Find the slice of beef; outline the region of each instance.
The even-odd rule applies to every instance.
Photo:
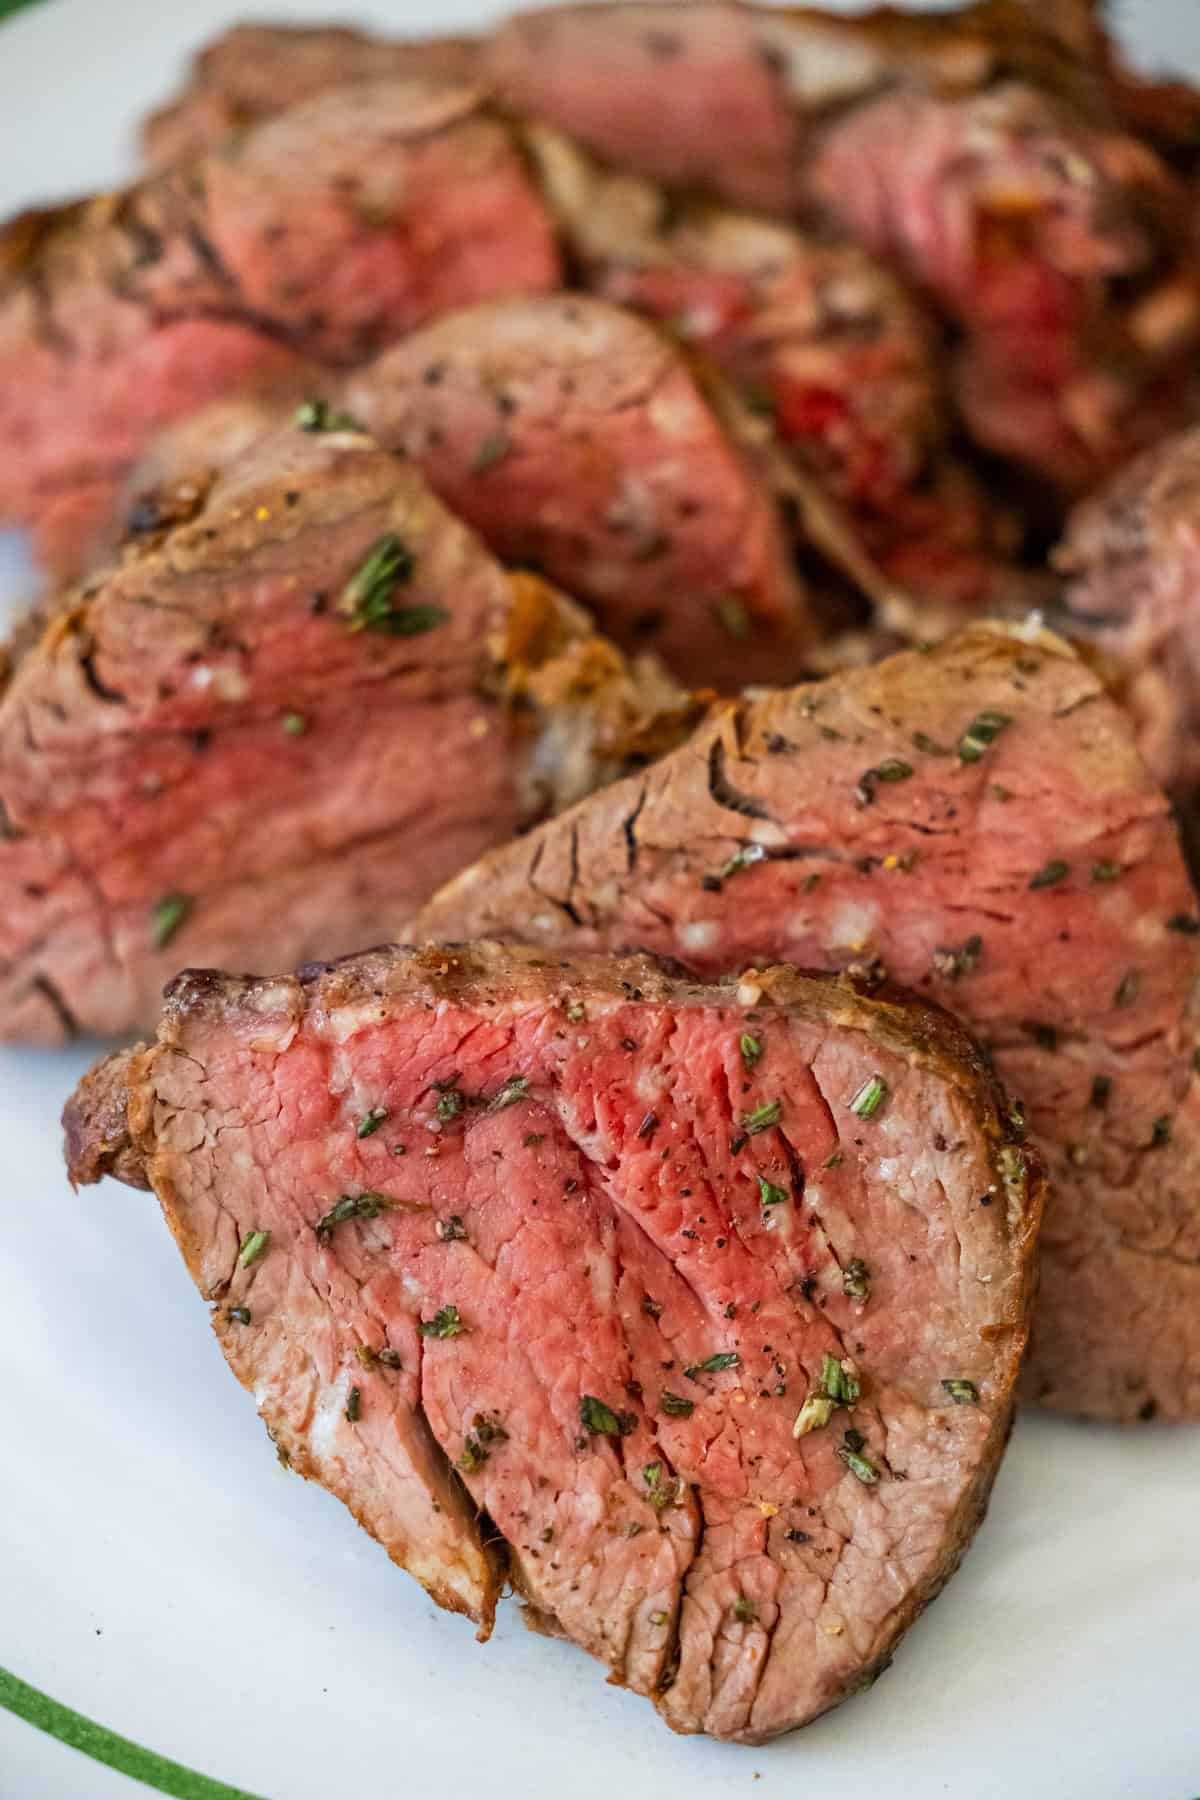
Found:
[[[627,648],[654,648],[681,677],[725,688],[801,672],[814,636],[814,623],[771,492],[726,435],[678,349],[662,334],[624,310],[586,295],[503,301],[448,316],[405,339],[349,381],[345,404],[382,443],[415,459],[438,494],[507,560],[539,569],[593,607],[604,629]]]
[[[235,25],[205,46],[193,59],[180,95],[153,112],[142,127],[141,146],[147,161],[158,167],[205,153],[236,132],[331,89],[367,79],[412,78],[471,82],[478,55],[471,39],[393,42],[344,26],[261,23]]]
[[[396,920],[475,854],[676,739],[695,708],[650,662],[633,670],[575,608],[531,577],[511,577],[433,497],[416,473],[356,433],[286,428],[193,496],[193,516],[149,537],[74,599],[21,661],[0,704],[0,1036],[49,1041],[73,1029],[116,1032],[154,1017],[161,984],[189,957],[246,967],[342,951],[386,936]]]
[[[507,1540],[513,1580],[540,1628],[563,1632],[657,1704],[672,1727],[756,1743],[805,1722],[871,1680],[969,1543],[1002,1449],[1026,1327],[1041,1180],[1007,1136],[1001,1096],[970,1040],[937,1010],[776,969],[710,988],[669,978],[646,959],[548,961],[535,951],[485,946],[377,951],[271,982],[189,972],[172,985],[157,1042],[94,1072],[66,1110],[72,1174],[90,1181],[107,1167],[156,1191],[230,1363],[292,1466],[328,1485],[436,1597],[489,1624],[496,1582],[482,1565],[476,1507]]]
[[[1171,439],[1137,460],[1076,510],[1054,562],[1068,579],[1065,594],[1071,629],[1096,647],[1119,680],[1122,701],[1135,720],[1139,745],[1150,767],[1183,806],[1193,810],[1200,777],[1200,539],[1200,431],[1194,429]]]
[[[473,89],[393,80],[360,84],[320,96],[258,127],[224,150],[62,214],[17,222],[0,252],[0,427],[8,450],[0,476],[0,517],[32,526],[58,568],[76,567],[150,435],[218,396],[293,372],[301,359],[351,366],[437,313],[487,296],[554,289],[561,275],[552,226],[509,129],[481,111]]]
[[[982,1038],[1010,1092],[1022,1102],[1056,1184],[1043,1239],[1041,1300],[1027,1391],[1048,1406],[1106,1418],[1200,1418],[1200,1087],[1195,1060],[1200,922],[1167,803],[1137,754],[1128,722],[1089,667],[1054,637],[979,625],[926,654],[915,652],[715,714],[684,746],[638,778],[617,785],[458,878],[415,921],[417,936],[508,935],[543,946],[647,947],[705,974],[781,957],[812,967],[877,967],[956,1010]]]

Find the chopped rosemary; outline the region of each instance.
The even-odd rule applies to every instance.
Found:
[[[249,1268],[265,1253],[269,1243],[271,1233],[267,1230],[256,1229],[246,1234],[242,1239],[238,1259],[239,1266],[244,1269]]]
[[[155,902],[151,910],[151,939],[155,949],[162,949],[167,946],[190,914],[194,904],[193,898],[187,894],[176,892],[165,895]]]
[[[302,736],[308,731],[309,721],[304,714],[294,711],[289,711],[282,716],[281,723],[281,728],[285,735],[296,737]]]
[[[832,1151],[824,1160],[821,1165],[823,1169],[834,1169],[842,1165],[844,1158],[843,1152],[839,1148]]]
[[[479,1413],[475,1417],[472,1428],[465,1436],[463,1450],[457,1465],[465,1473],[476,1473],[488,1459],[494,1445],[508,1440],[508,1434],[497,1416]]]
[[[341,1223],[354,1219],[373,1219],[393,1204],[386,1195],[375,1192],[366,1192],[359,1195],[342,1194],[330,1209],[315,1225],[315,1235],[319,1243],[328,1244],[336,1227]]]
[[[748,1623],[757,1619],[757,1605],[747,1596],[741,1593],[735,1601],[732,1608],[733,1615],[739,1622]]]
[[[780,1099],[774,1099],[761,1105],[752,1111],[742,1115],[741,1123],[746,1134],[752,1136],[779,1123],[782,1108]]]
[[[356,632],[368,629],[398,636],[419,635],[446,621],[450,615],[441,607],[434,605],[396,606],[394,597],[396,589],[411,580],[415,566],[413,554],[396,533],[387,533],[378,539],[359,568],[347,584],[338,603],[338,610],[347,617],[349,631]]]
[[[294,422],[302,430],[309,432],[361,431],[362,427],[349,413],[331,409],[324,400],[312,399],[300,404],[294,416]]]
[[[1069,874],[1069,864],[1059,859],[1051,859],[1030,879],[1029,887],[1032,891],[1053,886],[1061,882]]]
[[[228,1307],[227,1316],[229,1320],[244,1325],[251,1324],[251,1314],[250,1309],[242,1305]]]
[[[750,844],[741,847],[728,858],[718,872],[718,881],[724,881],[766,859],[767,853],[764,847],[758,844]]]
[[[912,740],[914,747],[923,753],[938,756],[944,756],[950,754],[948,750],[923,731],[917,731],[912,734]]]
[[[685,1368],[684,1373],[687,1378],[694,1380],[702,1373],[716,1373],[738,1366],[740,1359],[738,1352],[730,1352],[715,1353],[696,1363]]]
[[[456,1087],[451,1086],[440,1093],[435,1109],[438,1119],[444,1123],[449,1123],[460,1115],[465,1105],[465,1098]]]
[[[958,1378],[946,1378],[941,1380],[941,1385],[956,1405],[977,1405],[979,1401],[979,1393],[976,1385],[970,1380]]]
[[[462,1241],[467,1237],[466,1229],[462,1216],[453,1214],[438,1220],[435,1225],[436,1236],[443,1242]]]
[[[760,1202],[764,1209],[786,1203],[791,1198],[787,1189],[773,1184],[764,1177],[759,1176]]]
[[[911,778],[914,772],[911,765],[899,758],[889,758],[880,764],[863,772],[855,787],[855,796],[860,808],[874,803],[875,788],[878,783],[895,783]]]
[[[799,1438],[808,1434],[812,1431],[827,1426],[836,1406],[835,1400],[826,1394],[814,1393],[808,1396],[802,1406],[793,1426],[793,1437]]]
[[[421,1336],[439,1339],[451,1339],[460,1335],[469,1329],[462,1321],[459,1310],[456,1305],[448,1304],[437,1311],[432,1319],[419,1321],[417,1329]]]
[[[356,1128],[356,1135],[359,1140],[364,1139],[374,1134],[388,1117],[387,1110],[378,1106],[369,1110],[359,1122]]]
[[[529,1083],[528,1078],[521,1076],[512,1076],[506,1080],[489,1105],[489,1111],[494,1113],[506,1109],[521,1100],[528,1091]]]
[[[731,596],[719,601],[714,609],[718,620],[729,636],[738,641],[744,641],[751,635],[752,623],[749,613],[742,602]]]
[[[694,1410],[694,1402],[669,1390],[664,1389],[661,1394],[660,1401],[661,1410],[664,1414],[674,1417],[689,1417]]]
[[[358,1422],[361,1416],[361,1389],[357,1386],[353,1386],[349,1391],[345,1412],[346,1421],[353,1423]]]
[[[682,1484],[676,1479],[664,1478],[664,1470],[661,1462],[653,1462],[643,1467],[642,1474],[648,1493],[650,1503],[656,1511],[662,1511],[679,1499]]]
[[[861,1389],[857,1378],[845,1369],[839,1359],[827,1352],[823,1354],[820,1390],[837,1404],[852,1405],[859,1399]]]
[[[1139,971],[1131,968],[1124,974],[1113,995],[1113,1005],[1120,1009],[1128,1008],[1135,1002],[1140,988],[1141,978]]]
[[[761,1040],[749,1034],[742,1034],[739,1045],[741,1058],[745,1068],[750,1069],[756,1066],[761,1059],[763,1052]]]
[[[878,1471],[874,1466],[851,1441],[851,1433],[846,1433],[846,1439],[837,1451],[837,1455],[860,1482],[869,1485],[876,1483],[879,1478]]]
[[[1122,872],[1121,865],[1114,861],[1107,859],[1101,859],[1094,863],[1091,870],[1091,879],[1093,883],[1107,883],[1117,880]]]
[[[842,1272],[842,1280],[843,1290],[847,1296],[863,1302],[869,1299],[871,1290],[870,1276],[866,1263],[858,1257],[851,1259],[845,1266]]]
[[[872,1074],[849,1101],[849,1109],[860,1118],[870,1119],[878,1112],[887,1094],[887,1084],[879,1074]]]
[[[983,949],[983,940],[979,934],[970,936],[959,949],[935,948],[932,959],[935,971],[948,980],[956,981],[977,966]]]
[[[566,1007],[566,1016],[569,1022],[578,1023],[584,1020],[586,1016],[586,1009],[584,1003],[576,1001]]]
[[[580,1401],[579,1412],[580,1420],[586,1431],[592,1435],[621,1436],[628,1435],[636,1426],[636,1416],[627,1412],[617,1412],[597,1397],[583,1394]]]
[[[653,1612],[649,1616],[649,1623],[656,1627],[660,1627],[664,1625],[668,1622],[668,1613],[662,1610]]]
[[[400,1352],[390,1347],[385,1347],[376,1353],[376,1360],[384,1366],[397,1371],[403,1367],[402,1358]]]
[[[994,710],[985,710],[976,716],[969,724],[959,740],[958,755],[963,762],[972,763],[981,760],[985,751],[1012,721],[1010,716]]]

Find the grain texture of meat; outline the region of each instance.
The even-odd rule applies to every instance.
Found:
[[[154,1018],[162,983],[189,957],[247,967],[338,952],[388,936],[392,921],[477,853],[678,737],[691,703],[653,667],[630,668],[579,611],[532,578],[510,576],[432,496],[416,473],[353,432],[307,432],[291,424],[192,495],[191,516],[147,537],[69,603],[17,665],[0,708],[0,1037],[51,1042],[76,1028],[113,1033]]]
[[[802,670],[815,627],[771,493],[727,436],[679,351],[658,331],[620,308],[584,295],[498,302],[447,316],[392,348],[347,384],[346,404],[380,442],[416,460],[436,492],[508,561],[537,568],[591,606],[604,630],[626,648],[653,648],[681,677],[734,690],[744,682]]]
[[[1093,673],[1057,639],[979,625],[928,654],[915,653],[717,713],[687,744],[636,780],[619,784],[459,877],[414,922],[415,936],[516,936],[545,949],[646,947],[707,975],[778,957],[812,968],[877,967],[955,1010],[980,1037],[1045,1155],[1055,1187],[1042,1240],[1041,1293],[1027,1391],[1049,1407],[1116,1419],[1200,1417],[1200,1084],[1195,1065],[1199,918],[1166,800],[1137,754],[1128,722]]]
[[[194,58],[181,94],[151,114],[142,127],[141,147],[148,162],[158,167],[200,155],[264,118],[289,109],[328,90],[364,80],[416,79],[470,83],[475,76],[476,47],[469,39],[391,41],[345,26],[262,23],[235,25],[203,48]]]
[[[329,92],[257,127],[220,151],[78,207],[15,222],[0,248],[0,424],[7,450],[0,478],[0,518],[32,527],[47,565],[72,571],[105,525],[130,467],[153,433],[232,391],[284,378],[305,359],[341,367],[360,362],[433,315],[490,296],[552,289],[561,277],[552,227],[507,127],[482,113],[473,89],[414,81],[385,81]]]
[[[1041,1181],[1007,1134],[1000,1093],[966,1034],[936,1009],[777,969],[709,988],[669,978],[647,959],[547,961],[536,952],[481,944],[417,952],[390,948],[269,982],[187,972],[172,985],[157,1042],[94,1072],[67,1109],[68,1154],[77,1180],[109,1167],[155,1189],[228,1358],[291,1466],[329,1487],[437,1599],[489,1627],[502,1568],[482,1550],[479,1513],[502,1535],[513,1583],[539,1629],[565,1634],[656,1705],[674,1729],[757,1743],[803,1723],[871,1681],[971,1539],[1004,1441],[1026,1325]],[[126,1091],[127,1140],[114,1146],[112,1096]]]
[[[1054,562],[1067,578],[1065,597],[1072,629],[1094,645],[1117,674],[1123,703],[1133,716],[1142,753],[1157,776],[1181,802],[1192,807],[1200,780],[1200,431],[1193,430],[1168,440],[1136,461],[1076,510]]]

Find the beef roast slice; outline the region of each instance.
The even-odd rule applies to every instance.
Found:
[[[58,570],[74,570],[110,516],[123,478],[151,434],[231,390],[285,375],[303,357],[340,367],[364,358],[438,312],[492,295],[556,288],[561,274],[552,227],[508,129],[482,112],[471,88],[387,80],[329,92],[249,131],[235,145],[48,220],[26,220],[8,234],[0,280],[0,426],[9,449],[0,478],[0,516],[35,528],[47,558]]]
[[[514,1582],[536,1612],[657,1702],[673,1727],[756,1742],[804,1722],[870,1679],[971,1538],[1002,1446],[1025,1328],[1040,1181],[1006,1138],[998,1092],[965,1034],[936,1010],[779,969],[713,988],[667,978],[646,959],[547,961],[536,951],[488,946],[376,951],[274,982],[185,973],[172,987],[156,1045],[89,1077],[67,1111],[74,1172],[89,1180],[112,1154],[112,1082],[129,1092],[124,1174],[154,1186],[228,1358],[291,1464],[332,1488],[436,1596],[487,1622],[494,1588],[481,1564],[474,1507],[508,1540]],[[844,1406],[819,1402],[848,1375]],[[454,1501],[453,1463],[473,1506]]]
[[[777,957],[814,967],[875,966],[955,1009],[986,1044],[1048,1162],[1056,1188],[1043,1237],[1041,1296],[1027,1391],[1049,1406],[1105,1417],[1200,1417],[1200,1085],[1194,1068],[1197,910],[1166,801],[1136,753],[1129,724],[1092,672],[1058,640],[979,625],[927,654],[914,653],[718,713],[672,756],[469,871],[432,902],[413,927],[420,936],[513,935],[547,946],[646,946],[707,974]]]
[[[309,432],[289,425],[196,495],[196,515],[154,538],[84,590],[21,661],[0,706],[0,884],[0,1036],[51,1039],[74,1026],[110,1033],[154,1018],[162,982],[189,958],[251,967],[344,951],[388,936],[394,921],[480,851],[678,737],[692,704],[654,668],[629,669],[579,611],[530,578],[513,579],[431,495],[416,472],[352,432]]]
[[[348,383],[347,405],[382,442],[417,459],[434,489],[508,560],[540,569],[593,606],[604,629],[627,648],[654,648],[682,677],[731,688],[802,666],[814,629],[772,496],[725,435],[678,350],[650,325],[603,301],[580,295],[497,302],[445,317],[397,345]]]
[[[416,78],[470,82],[473,78],[477,50],[471,40],[388,41],[349,27],[262,23],[235,25],[205,46],[193,60],[185,87],[176,98],[152,112],[141,129],[141,145],[148,162],[160,167],[210,150],[237,131],[331,89],[367,79]]]
[[[1071,628],[1094,644],[1118,673],[1124,703],[1135,719],[1140,749],[1154,772],[1182,802],[1191,806],[1200,777],[1200,622],[1195,605],[1200,577],[1200,432],[1193,430],[1168,440],[1133,463],[1075,512],[1055,562],[1068,579],[1065,597],[1071,613]]]

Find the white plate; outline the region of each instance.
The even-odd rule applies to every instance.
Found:
[[[606,1686],[598,1666],[568,1648],[527,1634],[508,1609],[490,1646],[478,1649],[465,1622],[440,1614],[323,1493],[281,1472],[250,1403],[225,1370],[200,1304],[150,1199],[112,1186],[73,1198],[59,1165],[57,1113],[90,1052],[0,1054],[0,1181],[4,1214],[0,1381],[8,1422],[0,1440],[0,1666],[137,1742],[269,1800],[339,1800],[362,1795],[461,1800],[608,1800],[623,1795],[871,1800],[948,1795],[972,1800],[1190,1800],[1200,1792],[1200,1432],[1147,1427],[1124,1433],[1029,1416],[1020,1421],[983,1531],[964,1568],[874,1690],[803,1733],[761,1751],[672,1738],[644,1703]],[[56,0],[0,28],[0,211],[113,181],[129,169],[131,123],[171,85],[183,52],[244,10],[236,0]],[[118,1800],[136,1787],[0,1709],[0,1800]],[[1199,0],[1130,0],[1121,20],[1142,56],[1200,69]],[[362,11],[381,25],[415,31],[478,24],[490,9],[467,0],[402,0]],[[324,16],[322,0],[243,0],[251,15]],[[21,587],[0,542],[0,600]]]

